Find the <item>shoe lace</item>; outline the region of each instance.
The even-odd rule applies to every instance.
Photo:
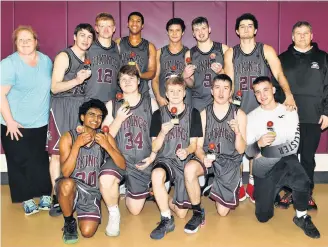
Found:
[[[65,232],[72,233],[76,232],[76,228],[75,219],[74,221],[67,223],[65,223],[64,230]]]

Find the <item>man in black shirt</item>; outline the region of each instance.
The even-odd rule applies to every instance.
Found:
[[[311,181],[311,194],[313,190],[314,184],[313,179],[315,166],[316,166],[314,157],[320,141],[321,131],[328,127],[328,58],[327,53],[319,49],[317,44],[312,42],[313,34],[311,24],[304,21],[299,21],[293,26],[292,37],[294,43],[289,46],[288,50],[283,53],[279,56],[283,69],[284,73],[288,80],[293,95],[297,104],[300,124],[300,144],[298,152],[300,153],[302,166],[304,167]],[[291,192],[287,192],[277,205],[282,208],[287,208],[292,202]],[[316,210],[317,206],[311,195],[308,202],[308,210]],[[279,89],[276,95],[276,100],[282,103],[284,96]],[[274,86],[278,86],[276,83]]]

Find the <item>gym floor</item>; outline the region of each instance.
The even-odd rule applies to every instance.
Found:
[[[162,239],[157,241],[150,239],[149,234],[156,226],[160,219],[159,211],[155,203],[147,202],[143,210],[139,216],[132,216],[127,210],[123,200],[120,201],[121,223],[121,233],[119,237],[108,237],[104,234],[108,219],[108,213],[106,207],[102,203],[102,222],[93,238],[86,239],[79,235],[79,241],[75,246],[85,247],[89,246],[101,247],[105,246],[116,247],[144,247],[151,246],[162,247],[195,246],[200,247],[204,246],[209,247],[215,246],[234,247],[295,247],[328,247],[328,184],[317,184],[315,188],[314,197],[319,208],[318,212],[309,212],[321,235],[321,239],[312,239],[304,235],[303,231],[293,223],[294,210],[291,206],[288,210],[275,209],[275,216],[267,223],[258,223],[254,214],[254,204],[247,200],[243,201],[235,211],[231,211],[227,217],[220,217],[216,212],[214,203],[209,198],[203,198],[202,203],[206,211],[206,224],[197,234],[189,235],[183,232],[184,226],[191,216],[190,211],[185,219],[175,218],[176,229]],[[63,217],[52,218],[48,215],[48,211],[40,211],[37,215],[25,216],[21,204],[11,204],[9,186],[4,184],[1,188],[1,247],[52,247],[67,246],[62,241]]]

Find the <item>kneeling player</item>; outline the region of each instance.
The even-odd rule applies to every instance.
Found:
[[[154,239],[162,239],[166,233],[174,230],[175,226],[174,222],[174,218],[171,214],[170,209],[180,218],[184,218],[188,210],[191,206],[185,186],[184,177],[184,168],[191,155],[196,149],[197,138],[202,136],[201,120],[199,112],[184,103],[184,98],[186,94],[186,86],[183,78],[177,76],[169,78],[166,82],[166,95],[169,101],[168,105],[162,107],[157,111],[153,115],[151,127],[151,135],[153,138],[153,150],[157,155],[152,173],[152,185],[155,198],[161,213],[161,223],[151,232],[150,237]],[[170,200],[164,185],[167,180],[174,184],[174,196]]]
[[[228,101],[232,94],[232,81],[229,76],[222,74],[216,76],[211,83],[211,92],[215,101],[206,107],[201,113],[203,130],[205,133],[203,138],[199,138],[197,143],[196,158],[191,160],[185,167],[185,172],[186,186],[191,203],[192,203],[193,215],[185,227],[185,233],[193,233],[197,232],[200,226],[204,224],[205,220],[205,213],[200,204],[200,188],[198,180],[198,176],[214,173],[214,178],[210,194],[210,198],[216,202],[217,212],[222,216],[226,216],[230,210],[236,208],[239,203],[238,196],[239,182],[241,177],[240,170],[240,165],[246,146],[245,136],[246,134],[246,114]]]
[[[136,66],[130,65],[125,65],[120,69],[119,76],[119,84],[124,94],[118,94],[117,100],[112,100],[107,103],[107,108],[110,113],[103,124],[109,124],[110,134],[116,138],[118,147],[124,156],[126,161],[126,171],[119,168],[109,160],[104,166],[100,175],[100,189],[104,200],[109,210],[109,218],[105,233],[109,236],[118,236],[120,231],[120,214],[118,206],[119,192],[119,184],[124,181],[127,189],[126,198],[126,205],[129,211],[134,215],[138,215],[144,207],[145,201],[149,194],[149,186],[152,166],[151,165],[156,155],[151,152],[151,140],[149,132],[152,114],[158,107],[156,101],[147,94],[143,94],[139,93],[138,88],[140,81],[140,76]]]
[[[83,104],[79,109],[79,117],[84,126],[81,135],[75,129],[65,133],[60,140],[60,158],[62,177],[57,179],[55,187],[58,197],[59,203],[65,219],[63,238],[64,242],[68,244],[78,242],[77,224],[73,214],[74,209],[76,209],[79,222],[79,227],[82,235],[88,238],[94,235],[100,222],[101,218],[100,204],[101,196],[98,186],[98,180],[99,172],[104,161],[105,152],[107,152],[115,164],[122,169],[125,169],[125,162],[123,157],[116,146],[114,139],[109,135],[101,133],[100,128],[103,120],[107,114],[107,110],[105,104],[98,100],[93,99]]]

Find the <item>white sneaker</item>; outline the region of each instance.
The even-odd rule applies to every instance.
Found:
[[[118,210],[118,213],[115,213],[109,214],[109,218],[107,227],[106,228],[106,232],[105,232],[107,236],[114,236],[114,237],[119,235],[120,233],[120,213]]]

